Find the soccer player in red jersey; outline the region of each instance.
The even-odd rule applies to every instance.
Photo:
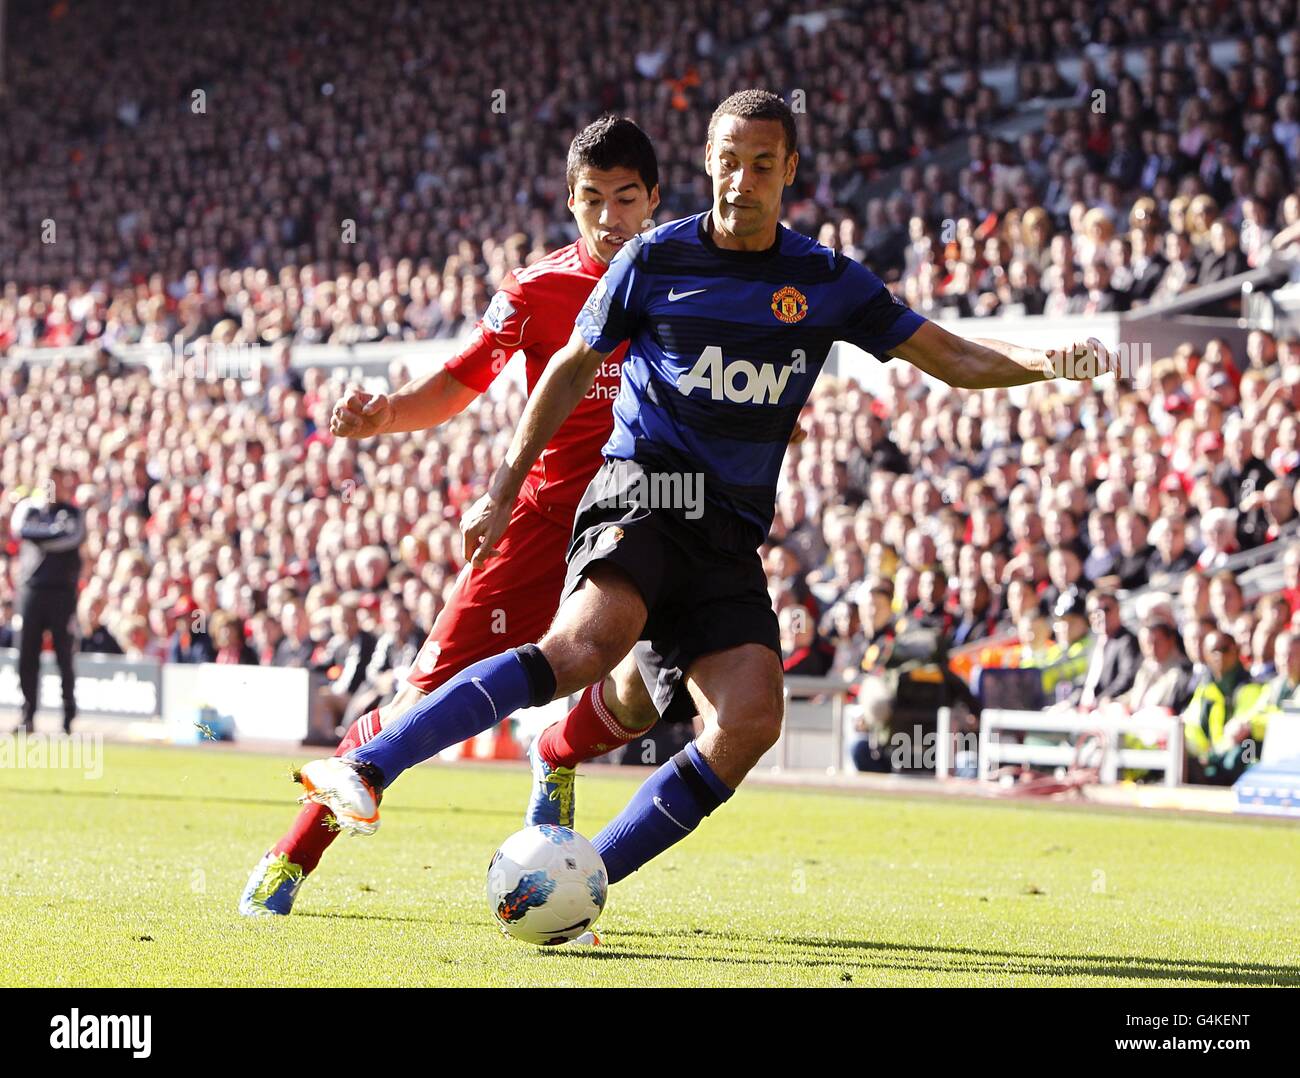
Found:
[[[650,139],[631,121],[607,116],[589,125],[572,141],[567,160],[568,205],[580,232],[579,240],[506,277],[465,348],[435,372],[412,381],[390,395],[351,391],[335,405],[330,430],[341,437],[357,438],[434,428],[460,412],[489,386],[517,350],[525,353],[527,385],[531,393],[551,357],[568,342],[578,313],[615,254],[651,221],[659,201],[657,160]],[[602,462],[601,447],[609,437],[624,348],[606,361],[590,391],[552,438],[530,473],[496,557],[480,567],[466,566],[404,684],[391,702],[360,717],[348,731],[335,752],[340,755],[371,740],[379,730],[465,667],[510,647],[538,640],[553,619],[565,578],[565,558],[578,502]],[[528,822],[573,823],[573,770],[577,763],[614,749],[651,726],[659,716],[643,693],[618,700],[615,681],[589,687],[564,721],[548,728],[530,751],[535,780]],[[290,829],[256,865],[238,905],[245,915],[288,914],[303,878],[312,871],[337,833],[326,807],[308,802]]]

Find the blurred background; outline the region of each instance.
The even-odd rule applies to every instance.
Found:
[[[803,147],[785,223],[870,266],[906,304],[964,334],[1053,347],[1094,335],[1125,356],[1127,378],[967,394],[841,346],[804,412],[807,441],[791,448],[765,560],[796,700],[775,767],[979,777],[1027,788],[1076,780],[1231,784],[1259,760],[1300,682],[1300,549],[1296,486],[1300,456],[1300,25],[1295,2],[933,2],[553,4],[149,2],[0,2],[0,615],[0,648],[15,644],[18,543],[11,517],[54,466],[71,471],[87,527],[76,612],[78,651],[122,663],[79,665],[99,714],[137,733],[165,710],[164,665],[227,663],[307,670],[313,701],[294,735],[325,739],[401,679],[461,569],[457,522],[504,454],[525,399],[513,367],[475,406],[436,431],[353,442],[330,437],[327,416],[348,383],[393,389],[463,345],[503,277],[577,236],[565,204],[564,156],[574,131],[607,110],[631,116],[656,142],[663,177],[660,223],[708,207],[702,148],[713,105],[737,88],[771,88],[795,107]],[[17,708],[13,652],[0,652],[0,707]],[[43,703],[58,714],[54,667]],[[239,736],[285,736],[241,722]]]

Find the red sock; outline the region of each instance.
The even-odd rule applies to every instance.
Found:
[[[339,834],[324,825],[330,813],[324,806],[309,802],[303,807],[289,830],[272,849],[273,854],[286,854],[290,862],[301,866],[305,876],[314,870],[324,852]],[[378,708],[364,714],[350,727],[334,753],[338,757],[370,741],[382,728]]]
[[[578,763],[604,754],[630,741],[646,731],[626,729],[604,703],[603,681],[584,690],[575,706],[562,721],[553,724],[545,729],[539,739],[539,753],[546,762],[554,767],[576,767]]]

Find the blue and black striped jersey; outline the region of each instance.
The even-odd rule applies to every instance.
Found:
[[[770,527],[783,455],[799,414],[834,342],[849,341],[881,359],[912,335],[925,319],[897,301],[868,268],[780,225],[775,243],[766,251],[740,252],[718,248],[708,233],[708,212],[668,223],[633,239],[620,251],[578,315],[577,326],[590,346],[605,353],[630,340],[614,410],[614,430],[603,450],[605,457],[703,473],[705,506],[734,513],[756,529],[756,546]]]

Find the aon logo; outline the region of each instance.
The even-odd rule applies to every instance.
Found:
[[[797,357],[795,362],[778,370],[772,363],[765,363],[760,367],[747,360],[738,359],[724,365],[722,351],[719,346],[709,346],[703,350],[695,366],[688,372],[679,377],[678,388],[685,396],[697,389],[708,389],[713,400],[747,404],[777,404],[786,387],[792,372],[801,369],[802,357]]]

